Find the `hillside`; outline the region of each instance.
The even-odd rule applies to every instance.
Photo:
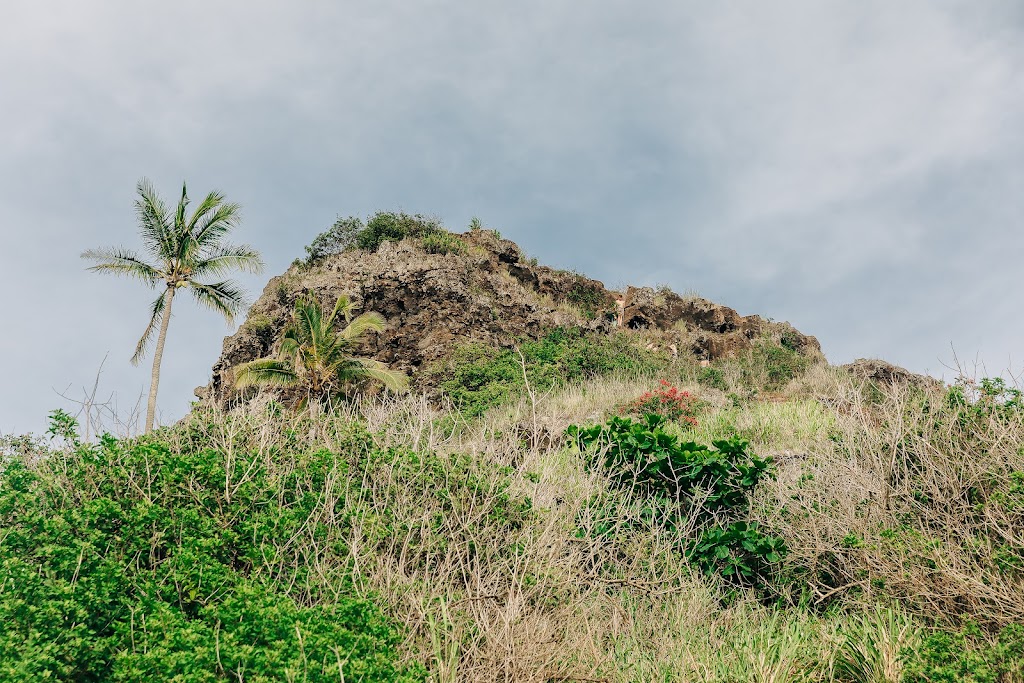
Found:
[[[0,444],[0,681],[252,681],[611,682],[1021,683],[1024,679],[1024,394],[999,378],[961,377],[951,387],[874,359],[836,368],[826,363],[813,336],[697,298],[635,287],[624,292],[621,325],[615,295],[598,282],[531,263],[514,244],[481,229],[456,236],[391,213],[381,230],[352,221],[312,245],[310,257],[270,283],[238,334],[228,338],[203,401],[182,421],[144,437],[105,437],[81,444],[74,419],[55,412],[47,438],[24,436]],[[415,388],[407,394],[361,391],[326,402],[297,403],[279,389],[233,391],[233,367],[273,352],[295,301],[306,292],[328,304],[342,292],[390,321],[362,350],[413,375]]]
[[[231,388],[233,367],[272,353],[298,296],[311,293],[330,307],[342,294],[350,298],[359,310],[380,312],[389,323],[382,334],[372,335],[362,350],[367,355],[413,375],[420,390],[433,390],[437,374],[425,372],[470,343],[509,348],[526,340],[537,340],[554,327],[607,336],[622,332],[642,333],[642,346],[669,359],[678,358],[710,361],[737,357],[762,338],[771,338],[816,361],[822,359],[819,342],[784,323],[773,323],[756,315],[740,316],[735,310],[695,296],[683,297],[666,288],[629,287],[623,292],[609,291],[603,283],[574,272],[539,265],[514,242],[500,238],[493,230],[475,229],[455,236],[444,231],[444,248],[438,249],[430,238],[410,236],[397,240],[382,240],[374,250],[354,248],[323,255],[311,262],[295,262],[284,275],[272,278],[250,310],[246,323],[224,342],[222,354],[214,365],[211,385],[198,389],[196,395],[223,403],[237,396]]]

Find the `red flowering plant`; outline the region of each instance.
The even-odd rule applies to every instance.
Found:
[[[661,387],[653,391],[648,391],[629,403],[620,408],[620,413],[627,415],[634,415],[641,416],[649,414],[659,415],[669,420],[684,422],[697,426],[697,421],[694,416],[699,403],[693,395],[686,391],[681,390],[662,378],[659,382]]]

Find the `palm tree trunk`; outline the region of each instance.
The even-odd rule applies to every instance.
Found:
[[[155,350],[151,378],[151,385],[148,400],[145,434],[151,432],[155,421],[156,402],[159,380],[160,368],[171,312],[172,303],[176,288],[170,285],[165,293],[166,301],[157,344]]]

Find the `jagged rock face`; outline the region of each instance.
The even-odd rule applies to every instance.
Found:
[[[458,345],[468,342],[507,346],[522,338],[537,338],[554,326],[576,326],[602,333],[615,331],[621,321],[624,328],[648,330],[656,345],[669,353],[711,359],[730,356],[750,346],[751,340],[767,332],[770,325],[757,316],[741,317],[733,310],[699,298],[684,299],[673,292],[631,287],[623,297],[606,289],[602,283],[571,272],[557,270],[528,261],[517,245],[488,231],[471,231],[459,236],[469,247],[463,254],[428,254],[413,239],[383,243],[375,254],[360,249],[331,256],[311,268],[292,267],[283,275],[272,279],[250,310],[246,323],[235,334],[225,339],[222,354],[214,366],[211,385],[196,390],[199,397],[223,401],[233,396],[233,366],[273,354],[297,298],[311,292],[330,308],[343,293],[362,311],[377,311],[388,320],[384,333],[370,335],[360,351],[416,377],[419,369],[447,355]],[[793,331],[794,338],[808,353],[821,353],[816,340]]]
[[[855,378],[864,381],[875,382],[886,385],[909,385],[923,388],[937,386],[941,386],[941,382],[931,377],[917,374],[903,368],[879,359],[858,359],[853,362],[840,367]]]
[[[705,360],[732,357],[749,348],[754,339],[764,335],[773,335],[786,340],[786,345],[806,355],[817,356],[821,354],[820,346],[815,337],[802,334],[788,324],[767,321],[756,315],[741,316],[734,310],[699,297],[683,297],[667,289],[636,288],[630,287],[623,298],[623,326],[629,329],[651,329],[661,331],[661,336],[676,344],[680,354],[685,349],[698,359]]]

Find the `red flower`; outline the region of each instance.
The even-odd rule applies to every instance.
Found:
[[[619,411],[625,414],[634,414],[638,415],[653,414],[661,415],[667,419],[687,422],[696,426],[697,422],[693,415],[696,409],[696,399],[689,392],[681,390],[662,378],[659,382],[662,388],[657,390],[644,392],[640,397],[622,407]]]

